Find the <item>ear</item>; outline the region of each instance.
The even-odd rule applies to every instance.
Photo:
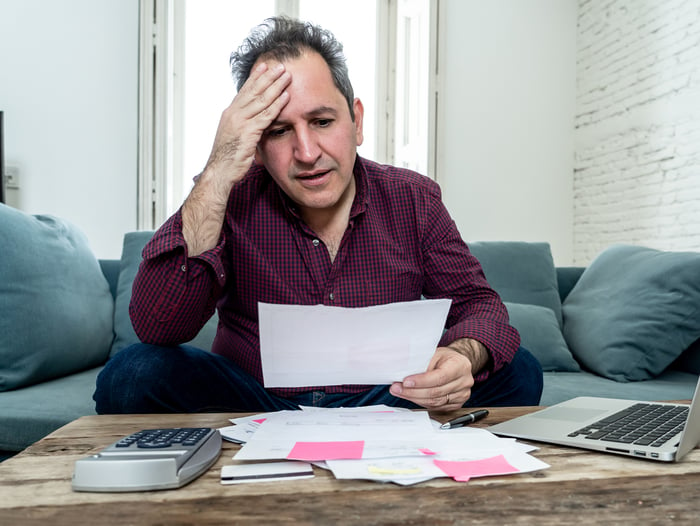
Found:
[[[362,103],[359,98],[355,98],[353,104],[353,108],[355,117],[356,139],[356,145],[359,146],[363,143],[363,126],[364,108]]]

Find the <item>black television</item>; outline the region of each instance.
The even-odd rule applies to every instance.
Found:
[[[3,111],[0,111],[0,203],[5,203],[5,168],[4,145],[4,130]]]

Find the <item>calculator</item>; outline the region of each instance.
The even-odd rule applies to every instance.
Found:
[[[190,482],[202,474],[213,465],[220,455],[222,440],[218,430],[210,428],[165,428],[161,429],[145,429],[124,437],[104,449],[98,453],[76,461],[72,482],[73,491],[106,492],[121,492],[157,490],[178,488]]]

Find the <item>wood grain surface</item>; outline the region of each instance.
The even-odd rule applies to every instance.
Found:
[[[548,469],[534,473],[474,479],[463,484],[444,477],[408,487],[367,481],[337,480],[327,471],[314,467],[316,477],[307,480],[236,485],[220,485],[220,468],[229,463],[239,446],[225,441],[221,457],[209,471],[189,485],[176,490],[127,493],[78,493],[71,490],[71,478],[75,460],[98,451],[126,434],[148,427],[227,426],[233,414],[201,414],[193,415],[123,415],[83,417],[58,430],[16,456],[0,464],[0,525],[48,524],[133,525],[150,524],[402,524],[452,525],[457,524],[637,524],[697,523],[700,516],[700,450],[694,449],[679,463],[663,463],[540,444],[534,455],[552,466]],[[477,427],[486,427],[537,408],[495,408]],[[430,415],[443,422],[462,413]]]

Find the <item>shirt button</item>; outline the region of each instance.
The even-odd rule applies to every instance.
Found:
[[[334,299],[334,293],[330,293],[329,296],[329,298],[332,302]]]
[[[183,264],[181,267],[181,271],[184,272],[186,272],[187,268],[187,266]]]
[[[315,247],[319,246],[320,242],[319,239],[314,239],[312,242],[312,243]]]

